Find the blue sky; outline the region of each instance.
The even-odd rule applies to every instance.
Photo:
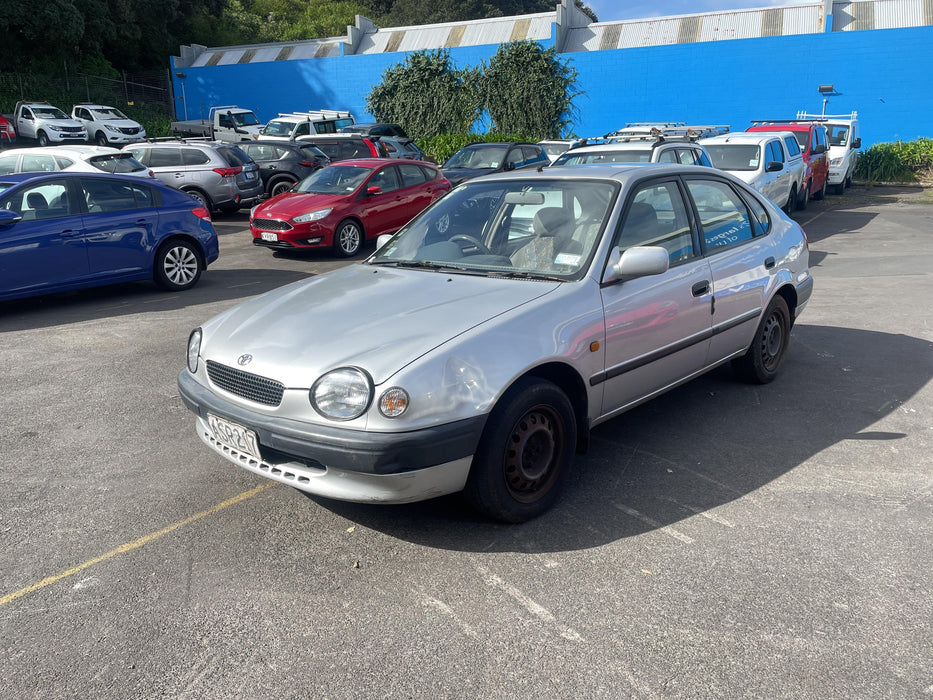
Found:
[[[753,0],[584,0],[587,5],[595,11],[600,21],[647,18],[651,17],[701,13],[726,10],[794,4],[801,2],[801,0]]]

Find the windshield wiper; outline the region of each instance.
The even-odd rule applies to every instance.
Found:
[[[497,270],[488,272],[490,277],[496,277],[520,279],[527,279],[542,280],[560,282],[566,282],[566,279],[541,273],[522,271],[502,271]]]
[[[443,263],[424,260],[393,260],[383,259],[372,260],[370,264],[386,265],[390,264],[399,267],[444,270],[448,270],[467,271],[467,268],[447,263]]]

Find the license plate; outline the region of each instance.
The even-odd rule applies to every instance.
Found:
[[[275,233],[261,232],[261,236],[262,240],[273,242],[278,242],[278,235]]]
[[[254,180],[258,177],[258,173],[254,171],[245,171],[244,173],[246,181],[247,180]]]
[[[212,414],[208,414],[208,423],[215,438],[223,444],[231,448],[248,454],[260,460],[261,456],[259,451],[257,438],[255,432],[237,424],[218,417]]]

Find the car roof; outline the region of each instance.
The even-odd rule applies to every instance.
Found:
[[[826,127],[820,123],[794,123],[782,122],[780,123],[772,123],[756,124],[746,129],[746,132],[763,131],[808,131],[815,127]]]
[[[90,109],[99,109],[103,108],[110,109],[116,109],[112,106],[108,105],[93,103],[78,103],[73,106],[76,107],[82,107]]]
[[[123,153],[118,149],[110,147],[91,145],[72,144],[52,147],[41,147],[10,149],[3,151],[0,155],[24,155],[28,154],[70,156],[80,155],[81,156],[108,155]]]
[[[374,167],[390,164],[422,164],[437,168],[434,164],[420,161],[415,161],[410,159],[392,158],[355,158],[331,162],[327,167],[339,166]]]
[[[156,178],[141,178],[135,175],[119,173],[115,174],[100,172],[90,172],[70,170],[63,170],[50,172],[42,171],[18,173],[0,176],[0,184],[18,184],[26,181],[38,179],[85,178],[107,179],[111,180],[116,179],[137,184],[143,183],[153,186],[166,188],[175,191],[180,191],[163,183]]]
[[[593,164],[555,168],[548,167],[516,170],[485,175],[468,180],[463,184],[499,179],[517,180],[526,179],[609,180],[616,181],[623,185],[646,176],[661,176],[675,174],[701,174],[707,177],[711,175],[729,175],[723,171],[708,167],[680,164],[638,163],[620,163],[618,164]]]
[[[729,144],[744,145],[759,145],[764,142],[777,136],[787,136],[795,138],[792,132],[787,130],[759,132],[731,132],[727,134],[701,139],[699,143],[703,145],[725,145]]]

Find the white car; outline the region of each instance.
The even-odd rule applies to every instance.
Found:
[[[662,163],[696,165],[711,167],[712,163],[704,147],[697,142],[688,138],[676,137],[672,139],[661,137],[646,137],[632,140],[622,140],[573,148],[558,156],[552,163],[553,167],[573,165],[617,164],[626,163]]]
[[[111,144],[128,144],[146,139],[146,130],[137,122],[132,120],[115,107],[95,104],[82,104],[73,106],[72,117],[85,125],[89,142],[95,142],[102,147]]]
[[[795,135],[790,132],[737,132],[699,140],[711,157],[713,166],[730,173],[742,180],[763,194],[789,214],[795,210],[805,208],[807,200],[803,186],[805,166]]]
[[[25,172],[49,172],[67,170],[71,171],[100,172],[147,177],[154,177],[154,172],[142,164],[129,153],[114,148],[88,145],[62,145],[64,146],[12,149],[0,153],[0,175]]]
[[[857,112],[853,111],[849,114],[841,115],[821,115],[802,113],[798,113],[798,121],[817,121],[826,127],[829,146],[829,172],[827,181],[829,186],[835,194],[843,194],[845,188],[851,185],[857,158],[857,152],[861,145]]]
[[[552,164],[557,158],[568,150],[576,147],[584,143],[585,139],[575,138],[570,138],[566,139],[547,139],[536,142],[543,147],[549,159]]]

